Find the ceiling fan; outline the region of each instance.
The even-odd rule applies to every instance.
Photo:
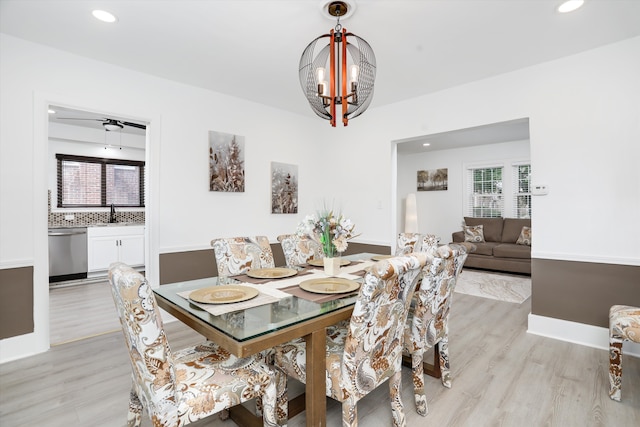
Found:
[[[69,118],[59,117],[59,119],[64,120],[83,120],[100,121],[106,131],[114,131],[122,129],[125,126],[135,127],[136,128],[146,130],[146,126],[141,124],[130,122],[106,118],[99,119],[85,118],[75,118],[71,117]]]

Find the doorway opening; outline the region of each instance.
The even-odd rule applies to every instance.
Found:
[[[105,271],[110,263],[120,260],[144,270],[147,249],[145,208],[144,201],[146,197],[144,164],[147,157],[147,123],[114,115],[99,113],[49,104],[47,169],[48,203],[49,281],[49,329],[50,346],[99,335],[119,329],[119,320],[112,301]],[[73,237],[66,237],[73,230]]]

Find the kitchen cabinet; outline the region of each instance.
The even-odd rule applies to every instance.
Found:
[[[144,226],[104,226],[100,227],[89,227],[87,231],[88,263],[88,273],[106,271],[113,262],[119,261],[133,267],[137,267],[144,266],[145,261]]]

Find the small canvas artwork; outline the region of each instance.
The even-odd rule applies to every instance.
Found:
[[[293,214],[298,213],[298,166],[294,165],[275,162],[271,162],[271,212],[274,214]]]
[[[244,137],[237,135],[213,131],[209,131],[209,186],[210,191],[224,192],[245,192],[244,148]]]
[[[421,170],[417,172],[417,191],[439,191],[448,189],[448,168],[443,169],[429,170]]]

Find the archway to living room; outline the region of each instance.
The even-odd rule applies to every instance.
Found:
[[[530,226],[532,214],[531,174],[534,169],[531,164],[529,128],[529,118],[519,119],[393,141],[395,148],[395,182],[392,199],[396,206],[392,209],[394,234],[405,231],[416,231],[422,234],[434,234],[445,244],[453,241],[452,233],[462,231],[465,217],[473,217],[522,219],[514,222],[521,228],[519,221]],[[505,291],[498,290],[499,293],[514,293],[503,297],[522,302],[531,295],[531,275],[522,275],[517,266],[510,272],[508,266],[499,278]],[[407,230],[407,224],[411,229],[411,220],[407,221],[407,199],[415,198],[415,211],[408,214],[417,214],[417,229]],[[485,275],[482,280],[496,279]],[[530,273],[530,257],[527,261]]]

